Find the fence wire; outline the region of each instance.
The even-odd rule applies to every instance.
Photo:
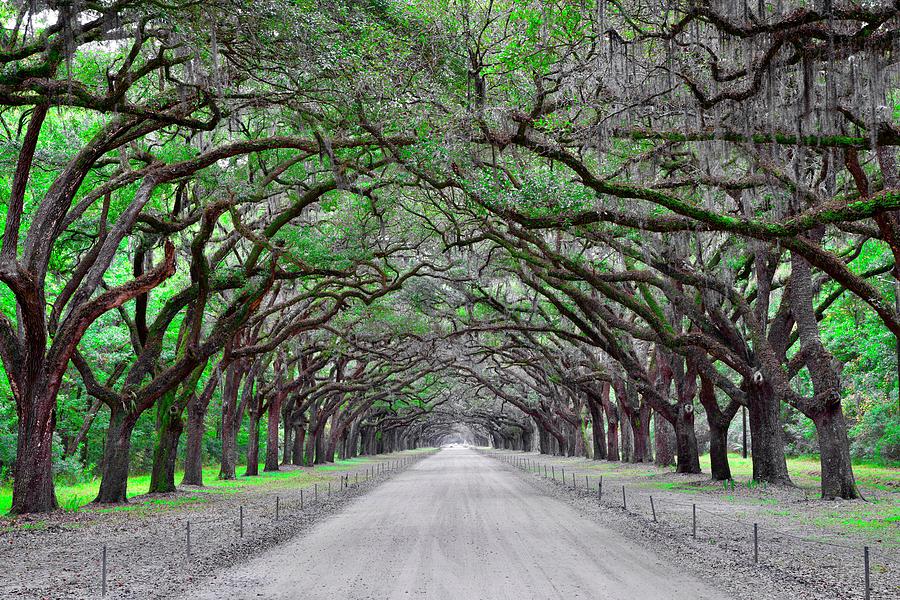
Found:
[[[152,528],[147,532],[156,544],[167,539],[174,545],[183,544],[184,560],[191,561],[214,553],[222,548],[222,536],[211,540],[208,532],[210,527],[216,527],[220,531],[230,531],[232,536],[231,543],[239,543],[245,537],[249,538],[259,534],[262,528],[270,528],[277,525],[280,520],[299,517],[309,510],[327,503],[333,495],[355,488],[384,474],[407,468],[433,453],[425,452],[418,454],[370,463],[366,468],[364,478],[360,482],[358,478],[363,469],[353,469],[338,475],[340,487],[335,490],[318,489],[318,483],[308,487],[285,490],[284,495],[274,494],[239,505],[238,514],[217,518],[193,519],[189,517],[162,527]],[[110,572],[116,565],[117,543],[106,542],[95,560],[90,561],[98,570],[98,590],[103,597],[116,579],[110,576]],[[185,561],[181,560],[176,564],[183,565]],[[206,552],[196,552],[205,547]],[[130,547],[121,550],[133,551]],[[205,528],[197,531],[197,526]]]
[[[870,558],[875,555],[885,565],[890,564],[892,571],[900,570],[900,554],[888,548],[849,544],[825,539],[813,538],[766,524],[763,528],[758,523],[750,522],[708,508],[697,503],[681,502],[626,486],[619,477],[606,475],[587,475],[582,472],[575,477],[578,470],[536,460],[531,456],[521,456],[509,451],[491,451],[482,453],[512,466],[547,479],[572,491],[598,498],[598,504],[605,507],[623,510],[629,514],[647,518],[655,513],[656,524],[685,525],[688,534],[698,540],[703,533],[703,523],[695,516],[697,512],[732,524],[747,531],[750,543],[755,545],[763,539],[774,540],[781,537],[814,546],[840,550],[842,554],[853,554],[853,559],[859,561],[865,582],[869,582],[871,575]],[[863,597],[867,600],[872,597],[870,589],[863,589]],[[584,480],[585,487],[578,486],[579,479]],[[638,497],[644,502],[638,503],[633,501]],[[610,483],[615,484],[615,489],[610,489]],[[671,510],[672,507],[685,510]],[[734,541],[745,538],[736,537]],[[648,520],[651,525],[655,522]]]

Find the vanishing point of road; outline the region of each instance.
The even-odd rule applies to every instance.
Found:
[[[436,600],[583,598],[612,600],[724,600],[726,596],[680,570],[641,545],[581,515],[568,504],[540,492],[501,463],[466,448],[447,448],[403,471],[299,536],[207,581],[183,597],[198,600],[245,599],[292,600],[424,598]]]

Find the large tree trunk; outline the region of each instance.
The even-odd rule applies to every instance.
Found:
[[[52,440],[55,427],[55,412],[56,392],[48,393],[46,397],[31,401],[29,404],[32,408],[27,415],[20,415],[18,426],[17,451],[13,475],[13,497],[11,513],[16,514],[49,512],[55,510],[58,506],[56,498],[52,473]]]
[[[281,464],[284,465],[288,465],[292,463],[293,447],[293,439],[294,427],[291,425],[290,420],[291,411],[286,408],[282,410],[283,434],[283,452]]]
[[[550,432],[555,442],[555,450],[554,454],[560,456],[568,456],[567,447],[567,436],[563,433],[555,430],[551,430]]]
[[[655,460],[655,464],[662,467],[666,467],[675,465],[676,452],[675,431],[671,423],[658,412],[654,411],[654,438],[656,449]]]
[[[326,450],[326,458],[327,462],[332,462],[339,448],[343,446],[345,432],[349,422],[344,421],[342,418],[344,411],[336,411],[331,418],[331,423],[330,434],[327,439]],[[341,457],[343,459],[343,451]]]
[[[334,459],[334,454],[329,454],[329,450],[328,439],[326,435],[326,430],[327,418],[322,420],[321,426],[317,432],[316,441],[316,464],[325,464],[332,463]]]
[[[625,462],[640,462],[635,459],[634,420],[632,406],[637,405],[636,400],[632,405],[631,401],[636,399],[629,398],[629,390],[624,381],[620,379],[616,379],[612,382],[615,393],[617,412],[621,419],[621,429],[620,433],[621,441],[621,460]]]
[[[356,418],[352,422],[347,440],[347,458],[354,458],[358,455],[359,437],[359,424],[360,418]]]
[[[638,429],[635,430],[636,436],[639,435],[641,440],[642,450],[640,462],[653,462],[653,456],[651,444],[650,429],[650,424],[652,416],[652,410],[649,403],[641,401],[639,412],[639,418]]]
[[[265,462],[264,471],[269,472],[279,471],[279,430],[280,426],[281,408],[285,396],[281,393],[276,393],[272,400],[268,409],[267,436]]]
[[[726,481],[732,479],[727,451],[727,441],[728,427],[720,427],[716,419],[709,419],[708,421],[710,432],[710,448],[711,476],[714,481]]]
[[[841,409],[841,388],[840,371],[836,367],[832,356],[821,341],[818,322],[813,305],[813,289],[810,265],[800,256],[792,253],[792,273],[790,282],[791,310],[797,324],[801,349],[812,382],[813,396],[800,402],[800,408],[815,422],[819,444],[821,471],[821,490],[823,499],[843,498],[856,499],[858,495],[852,470],[847,426]],[[819,229],[816,236],[821,237],[825,229]],[[896,222],[890,228],[896,230]]]
[[[588,399],[588,406],[591,416],[592,430],[593,460],[602,460],[607,458],[607,452],[606,439],[602,414],[602,407],[598,402]]]
[[[621,460],[624,462],[632,462],[634,454],[633,437],[633,428],[630,419],[626,418],[622,420],[621,435]]]
[[[713,383],[706,377],[701,374],[699,399],[706,412],[710,433],[710,444],[711,478],[716,481],[726,481],[732,479],[728,458],[727,438],[729,425],[739,406],[733,400],[725,412],[719,409]]]
[[[578,439],[580,435],[579,427],[564,420],[561,423],[564,429],[566,436],[566,456],[572,457],[578,455]]]
[[[607,387],[606,396],[604,402],[604,407],[607,419],[607,461],[620,461],[621,457],[620,453],[619,424],[620,420],[617,406],[609,401],[609,388]]]
[[[366,455],[372,455],[377,454],[377,448],[378,444],[377,431],[374,427],[368,427],[366,437],[367,442],[366,445]]]
[[[754,480],[777,484],[790,484],[784,449],[783,432],[778,402],[775,398],[771,388],[766,382],[752,383],[749,392],[749,418],[750,422],[753,475]]]
[[[169,392],[158,402],[157,411],[157,437],[154,447],[153,461],[149,493],[167,493],[176,491],[175,480],[175,473],[178,443],[184,426],[181,416],[181,410],[176,400],[174,392]]]
[[[125,503],[127,499],[127,483],[129,472],[131,437],[137,419],[136,415],[127,413],[122,409],[112,409],[104,447],[104,454],[102,462],[100,489],[94,503]]]
[[[317,423],[316,427],[311,429],[309,439],[307,443],[310,461],[312,465],[324,463],[325,451],[323,444],[324,423]]]
[[[187,437],[186,441],[184,473],[181,485],[188,485],[203,486],[203,455],[202,451],[205,428],[205,420],[208,408],[208,403],[202,403],[200,397],[196,397],[188,403],[187,412],[188,416],[187,423]]]
[[[533,431],[530,427],[529,429],[523,429],[521,434],[522,442],[522,447],[525,452],[531,452],[533,447]]]
[[[226,480],[230,480],[235,479],[236,475],[237,451],[237,429],[233,424],[232,419],[223,414],[222,431],[222,454],[220,468],[219,479]]]
[[[851,464],[846,422],[839,401],[831,404],[824,410],[813,417],[818,437],[821,468],[821,494],[823,499],[833,499],[837,498],[854,499],[859,497]]]
[[[235,361],[228,366],[222,393],[222,428],[221,432],[222,444],[222,453],[219,479],[226,480],[236,479],[237,452],[237,444],[236,440],[243,410],[243,403],[239,404],[238,397],[240,382],[247,370],[240,361]],[[248,386],[253,384],[248,381]]]
[[[677,409],[675,427],[677,462],[677,472],[695,474],[701,472],[699,460],[699,453],[694,424],[694,412],[692,404],[680,404]]]
[[[314,403],[310,409],[308,425],[308,431],[306,441],[305,460],[304,464],[308,465],[312,465],[316,464],[316,441],[317,431],[319,427],[319,407]]]
[[[256,407],[249,412],[249,425],[248,436],[247,459],[246,469],[244,475],[247,476],[257,476],[259,472],[259,424],[261,417],[261,411]]]
[[[649,436],[644,436],[644,425],[640,413],[634,413],[629,420],[633,443],[632,449],[631,462],[636,463],[640,463],[645,461],[645,457],[647,453],[647,445],[649,441]]]
[[[536,421],[538,430],[539,446],[539,450],[541,454],[548,455],[552,454],[550,435],[546,428],[540,423]]]
[[[335,456],[338,450],[338,446],[342,439],[340,431],[343,428],[335,427],[333,424],[331,433],[327,440],[325,456],[326,456],[326,460]],[[333,462],[332,460],[327,462]]]
[[[297,466],[301,466],[305,464],[304,459],[304,443],[306,436],[306,429],[302,423],[295,426],[293,457],[293,464]]]

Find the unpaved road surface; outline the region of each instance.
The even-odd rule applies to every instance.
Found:
[[[651,551],[582,516],[565,503],[540,493],[502,465],[469,449],[450,448],[424,460],[351,503],[346,509],[311,528],[308,532],[200,585],[182,598],[203,600],[272,599],[385,599],[389,598],[470,599],[586,598],[609,600],[723,600],[726,596],[665,562]]]

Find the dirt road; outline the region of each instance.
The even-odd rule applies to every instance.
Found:
[[[274,599],[385,599],[389,598],[470,599],[587,598],[609,600],[721,600],[728,597],[666,563],[653,552],[586,518],[560,501],[541,494],[501,464],[470,449],[450,448],[428,458],[351,503],[347,508],[298,537],[229,572],[201,584],[182,598],[203,600]]]

